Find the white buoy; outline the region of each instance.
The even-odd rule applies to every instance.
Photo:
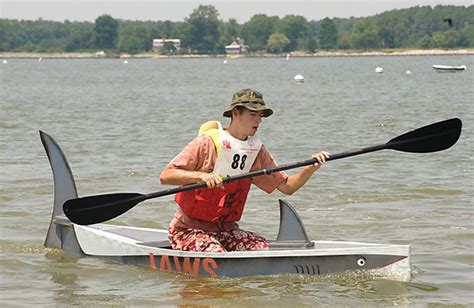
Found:
[[[304,82],[304,77],[301,75],[299,74],[294,77],[294,81],[299,84]]]
[[[128,64],[128,61],[126,60],[123,61],[124,64]]]
[[[5,58],[3,61],[3,64],[7,64],[8,62]]]
[[[223,63],[226,64],[227,64],[227,60],[224,60]]]
[[[383,68],[381,67],[376,67],[375,72],[378,73],[383,73]]]
[[[409,70],[408,71],[407,69],[406,74],[410,74],[409,75],[413,73]]]

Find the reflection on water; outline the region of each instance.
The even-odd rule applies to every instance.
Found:
[[[352,296],[356,296],[360,304],[364,303],[401,305],[410,303],[411,294],[410,289],[410,284],[386,280],[376,280],[372,277],[364,277],[364,273],[348,273],[344,275],[328,275],[317,277],[312,276],[282,275],[266,277],[258,277],[239,278],[203,279],[187,277],[176,277],[177,292],[183,301],[183,305],[189,304],[202,305],[214,305],[227,302],[238,302],[244,306],[259,302],[263,303],[267,300],[273,299],[278,306],[305,306],[316,302],[320,305],[329,305],[333,304],[328,292],[338,296],[338,304],[345,305],[350,304]]]
[[[55,285],[53,298],[56,303],[65,305],[75,303],[76,294],[80,291],[80,285],[77,274],[77,258],[67,254],[58,249],[53,249],[52,252],[46,254],[45,257],[49,262],[49,266],[46,268],[46,272],[50,275],[52,281]]]

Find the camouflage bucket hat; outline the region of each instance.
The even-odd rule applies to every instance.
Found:
[[[234,108],[238,106],[242,106],[250,110],[255,111],[263,111],[262,117],[267,117],[273,114],[273,110],[265,106],[265,103],[263,99],[263,95],[259,92],[251,89],[244,89],[237,92],[233,95],[231,104],[230,108],[223,113],[223,117],[231,117],[231,113]]]

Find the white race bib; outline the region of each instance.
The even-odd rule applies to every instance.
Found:
[[[249,172],[262,146],[262,142],[257,138],[253,136],[248,137],[244,142],[232,136],[219,125],[219,134],[220,150],[217,154],[217,160],[213,171],[220,175],[227,176],[236,175]]]

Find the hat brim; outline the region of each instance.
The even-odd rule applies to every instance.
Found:
[[[240,106],[244,107],[247,109],[254,111],[263,111],[262,116],[263,117],[268,117],[273,114],[273,110],[272,109],[260,104],[250,103],[239,103],[232,106],[232,107],[227,110],[223,112],[223,116],[226,117],[231,117],[232,111],[235,107]]]

